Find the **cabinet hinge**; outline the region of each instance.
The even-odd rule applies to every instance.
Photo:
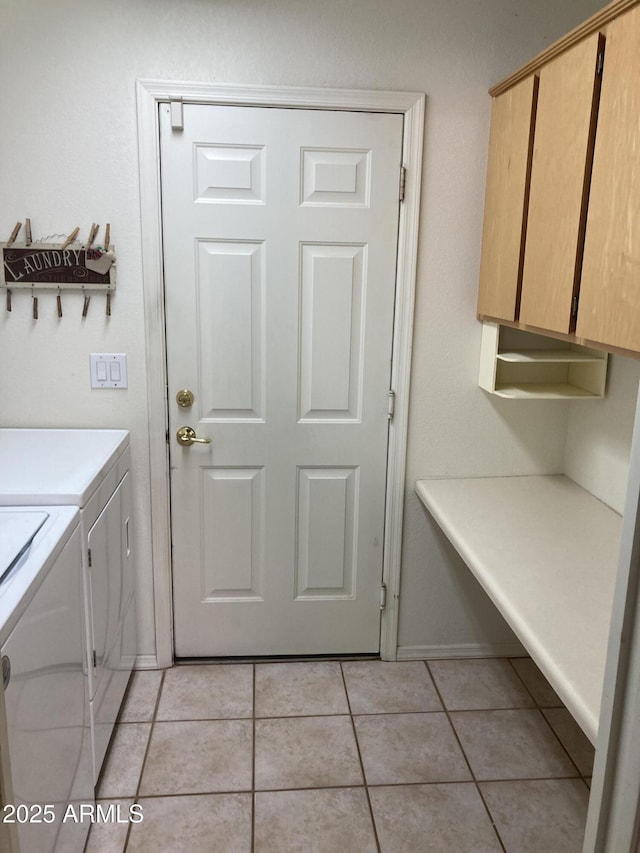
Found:
[[[395,391],[391,390],[388,393],[388,418],[390,421],[393,419],[395,411],[395,402],[396,396]]]
[[[170,114],[171,128],[175,131],[184,129],[183,103],[181,98],[170,99],[169,105],[170,109]]]
[[[600,51],[597,56],[596,71],[596,75],[601,75],[603,71],[604,57],[604,51]]]
[[[383,582],[380,589],[380,603],[379,601],[380,610],[384,610],[386,606],[387,594],[387,589],[385,584]]]
[[[90,547],[88,550],[88,567],[91,568],[92,566],[92,555]]]
[[[399,194],[399,198],[402,203],[405,199],[406,179],[407,170],[405,166],[401,166],[400,175]]]
[[[578,309],[578,296],[576,295],[572,297],[571,310],[571,315],[575,317],[577,315]]]

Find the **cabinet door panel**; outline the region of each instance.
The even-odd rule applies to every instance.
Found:
[[[533,75],[494,99],[492,105],[479,292],[478,301],[478,315],[510,320],[517,319],[521,280],[529,178],[538,80]]]
[[[612,22],[608,29],[605,65],[603,77],[586,233],[577,332],[579,336],[611,346],[640,351],[640,6]]]
[[[539,89],[522,288],[520,323],[563,333],[571,331],[571,303],[579,283],[589,173],[592,155],[598,92],[596,66],[602,37],[597,32],[541,69]]]

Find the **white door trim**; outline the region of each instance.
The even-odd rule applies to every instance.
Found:
[[[383,577],[387,590],[387,604],[381,619],[381,658],[395,660],[397,647],[400,572],[413,318],[417,255],[425,97],[422,93],[262,86],[245,86],[148,80],[136,82],[141,206],[141,223],[148,399],[151,507],[156,655],[157,667],[169,667],[173,660],[173,637],[168,446],[166,436],[168,418],[166,364],[158,110],[159,103],[177,99],[188,103],[283,107],[402,113],[404,117],[403,161],[407,171],[404,200],[400,213],[392,370],[392,386],[396,394],[395,413],[390,427]]]

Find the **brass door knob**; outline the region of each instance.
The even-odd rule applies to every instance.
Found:
[[[211,438],[198,438],[194,429],[188,426],[179,428],[176,434],[176,438],[179,444],[183,446],[188,447],[195,443],[206,444],[211,444]]]
[[[191,407],[193,404],[195,399],[194,395],[192,391],[188,389],[181,389],[176,395],[176,402],[180,407],[185,408]]]

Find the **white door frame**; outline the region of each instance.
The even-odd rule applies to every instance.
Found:
[[[190,103],[403,113],[404,118],[403,163],[406,169],[405,195],[400,212],[392,368],[392,387],[395,392],[395,413],[390,425],[388,457],[383,580],[387,590],[386,608],[382,611],[380,653],[384,660],[396,660],[409,394],[423,140],[425,95],[420,93],[260,86],[246,86],[149,80],[140,80],[136,83],[138,125],[142,250],[147,370],[152,540],[156,653],[155,666],[168,667],[173,663],[173,641],[169,469],[167,434],[168,414],[165,329],[158,105],[170,101]]]

